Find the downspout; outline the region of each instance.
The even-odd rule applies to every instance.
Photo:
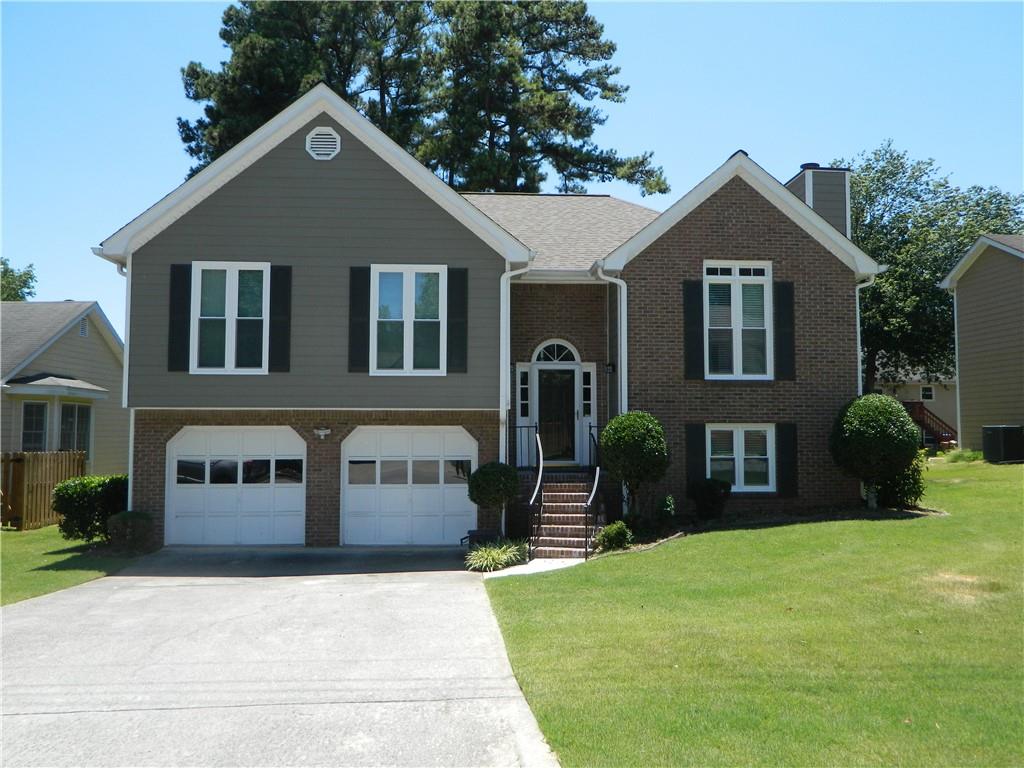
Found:
[[[499,395],[499,462],[507,463],[508,412],[510,405],[510,323],[510,280],[529,271],[531,265],[511,271],[507,261],[505,270],[500,279],[500,314]]]
[[[624,413],[628,411],[628,347],[627,343],[628,317],[627,285],[623,279],[605,274],[601,262],[596,262],[596,275],[599,279],[614,284],[618,287],[618,359],[619,388],[618,407],[619,413]]]
[[[868,277],[866,281],[857,283],[855,292],[856,298],[856,333],[857,355],[857,392],[858,396],[863,395],[863,353],[861,341],[860,293],[862,289],[867,288],[874,284],[876,276],[873,274]]]

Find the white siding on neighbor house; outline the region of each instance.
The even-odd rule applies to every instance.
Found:
[[[923,401],[925,407],[953,428],[957,428],[957,387],[955,382],[948,381],[926,384],[914,382],[898,384],[885,383],[881,387],[884,393],[891,395],[902,402],[913,401],[921,401],[921,386],[931,386],[934,394],[934,401]]]
[[[21,450],[22,403],[26,400],[45,400],[49,403],[47,417],[47,450],[57,450],[59,446],[60,404],[66,402],[84,403],[92,407],[91,453],[87,471],[92,474],[114,474],[128,472],[128,410],[121,407],[122,379],[122,365],[103,337],[94,319],[90,315],[88,336],[80,337],[77,323],[18,374],[16,379],[41,373],[57,374],[83,380],[108,390],[105,400],[93,400],[71,397],[3,396],[3,450]]]

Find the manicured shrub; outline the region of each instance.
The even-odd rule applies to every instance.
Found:
[[[466,568],[471,571],[490,572],[526,562],[528,555],[528,546],[525,540],[503,540],[491,543],[478,545],[468,551],[466,557]]]
[[[690,481],[687,487],[687,497],[693,501],[697,518],[701,520],[709,520],[721,518],[726,503],[731,494],[731,483],[714,478],[703,478]]]
[[[624,521],[620,520],[609,524],[600,529],[594,537],[593,544],[596,551],[603,552],[626,549],[632,545],[634,538],[632,532]]]
[[[869,394],[853,400],[839,414],[834,424],[829,441],[830,451],[837,465],[849,474],[861,480],[868,487],[868,506],[875,507],[878,485],[887,479],[899,476],[917,457],[920,440],[919,430],[903,406],[895,399],[887,395]]]
[[[153,521],[152,516],[145,512],[133,511],[124,511],[110,516],[107,521],[107,529],[108,539],[112,546],[118,549],[134,551],[145,551],[152,546]]]
[[[900,473],[892,477],[883,479],[878,486],[878,502],[883,506],[896,509],[904,509],[916,506],[924,494],[924,481],[923,474],[927,466],[927,452],[921,449],[912,462]]]
[[[499,462],[492,462],[481,466],[470,475],[468,486],[468,493],[471,501],[481,507],[488,508],[500,508],[515,501],[519,491],[519,479],[518,474],[512,466]]]
[[[645,484],[657,482],[662,479],[670,463],[669,450],[662,425],[653,415],[640,411],[632,411],[617,416],[610,420],[601,433],[600,441],[602,466],[612,477],[626,485],[630,516],[641,517],[643,506],[640,496],[641,487]]]
[[[55,486],[52,497],[53,510],[61,517],[57,525],[64,539],[80,539],[88,542],[98,539],[107,539],[107,521],[110,516],[123,511],[127,506],[127,474],[106,476],[85,476],[68,479]]]

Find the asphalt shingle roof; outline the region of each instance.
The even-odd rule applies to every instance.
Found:
[[[987,233],[985,237],[1000,243],[1021,252],[1024,252],[1024,235],[1016,234],[999,234]]]
[[[59,301],[55,302],[0,302],[0,377],[7,377],[9,373],[95,302],[81,301]]]
[[[507,231],[536,252],[533,270],[587,270],[598,259],[602,258],[635,234],[659,215],[658,211],[605,195],[526,194],[516,193],[462,193],[466,199]]]

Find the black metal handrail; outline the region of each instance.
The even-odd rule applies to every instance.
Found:
[[[529,503],[530,519],[530,535],[528,541],[528,560],[532,560],[534,553],[534,543],[538,537],[542,518],[543,502],[543,496],[541,492],[544,466],[543,448],[538,430],[536,434],[537,458],[535,487]]]

